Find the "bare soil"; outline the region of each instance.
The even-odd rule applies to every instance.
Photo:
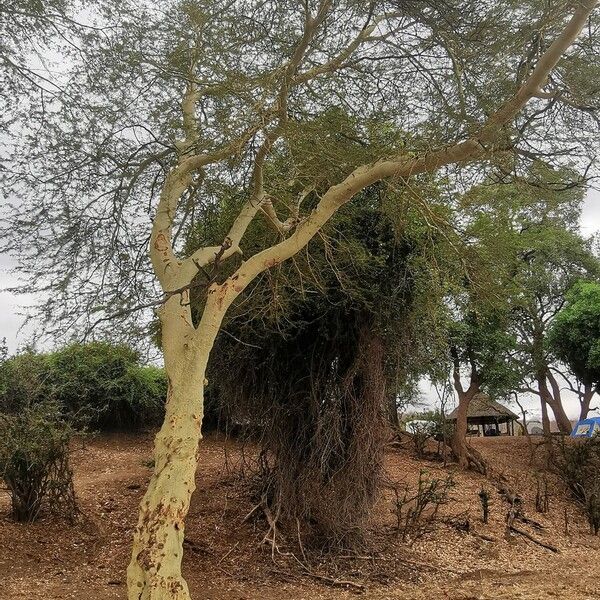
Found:
[[[202,444],[197,486],[186,528],[184,572],[195,600],[280,600],[339,600],[359,595],[374,600],[417,599],[585,599],[600,598],[598,567],[600,560],[600,539],[591,535],[584,517],[555,477],[549,475],[550,511],[542,514],[535,511],[536,469],[529,464],[529,452],[525,438],[483,438],[470,441],[494,466],[494,479],[459,471],[452,465],[445,467],[437,460],[416,460],[408,448],[390,448],[385,458],[389,481],[413,486],[424,469],[429,477],[443,478],[452,473],[455,483],[433,526],[403,542],[396,532],[392,490],[386,490],[376,508],[374,522],[364,550],[353,556],[309,558],[309,573],[289,554],[294,548],[283,541],[275,548],[262,543],[267,527],[262,518],[244,520],[253,507],[247,485],[239,475],[242,458],[252,459],[252,449],[211,435]],[[94,438],[78,444],[73,453],[77,493],[84,516],[74,526],[48,514],[34,524],[16,524],[9,519],[9,496],[0,491],[0,600],[56,600],[61,599],[106,600],[126,598],[125,573],[137,507],[150,474],[152,436],[113,435]],[[543,525],[542,530],[519,523],[519,527],[538,539],[559,549],[555,554],[520,535],[507,535],[505,520],[509,505],[497,491],[502,486],[523,496],[526,515]],[[484,486],[490,493],[490,523],[483,524],[478,494]]]

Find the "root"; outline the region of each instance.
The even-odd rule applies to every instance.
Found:
[[[469,468],[474,470],[485,476],[489,475],[491,470],[489,465],[483,457],[480,452],[476,450],[472,447],[467,445],[466,456],[468,463]]]
[[[538,545],[555,553],[559,552],[558,548],[547,543],[543,542],[527,532],[514,526],[515,525],[510,525],[509,530],[520,535],[525,537],[534,543]]]

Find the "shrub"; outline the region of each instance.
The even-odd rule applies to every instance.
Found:
[[[559,446],[560,451],[556,454],[555,463],[558,472],[568,486],[576,500],[582,505],[586,512],[591,531],[597,536],[600,531],[600,436],[596,435],[592,438],[577,441],[573,443],[566,443],[562,441]]]
[[[407,429],[412,435],[412,441],[415,453],[417,457],[421,458],[424,456],[426,447],[429,440],[433,438],[435,431],[435,424],[431,422],[426,422],[412,421]]]
[[[58,401],[75,424],[87,424],[92,429],[110,430],[121,429],[137,429],[145,425],[153,424],[160,418],[166,392],[166,379],[161,369],[140,366],[138,353],[125,346],[97,342],[88,344],[73,344],[48,356],[48,383],[50,396]]]
[[[438,442],[438,449],[437,453],[440,454],[440,445],[445,442],[446,444],[451,439],[454,428],[453,424],[447,420],[439,410],[435,410],[411,415],[410,420],[405,423],[406,431],[412,435],[412,441],[416,455],[420,458],[424,456],[427,442],[432,439]]]
[[[18,355],[8,358],[4,355],[0,360],[0,413],[16,413],[31,404],[39,402],[48,397],[48,391],[45,385],[46,373],[46,357],[28,350]]]
[[[17,521],[32,521],[36,519],[44,503],[51,509],[71,518],[75,517],[76,509],[72,471],[69,465],[69,444],[73,430],[62,418],[57,404],[46,401],[24,408],[16,414],[0,414],[0,474],[11,496],[12,514]]]
[[[87,344],[73,344],[50,354],[36,354],[28,352],[6,359],[0,363],[0,409],[9,413],[17,413],[21,407],[41,402],[47,399],[57,402],[66,418],[77,428],[88,427],[95,430],[133,430],[159,423],[162,418],[167,387],[166,377],[163,370],[155,367],[141,365],[138,354],[129,347],[99,342]]]
[[[448,501],[450,491],[455,485],[453,478],[449,474],[445,479],[429,478],[426,471],[420,471],[416,490],[412,490],[407,484],[401,494],[399,487],[393,487],[395,499],[393,512],[397,519],[396,529],[398,534],[402,534],[403,542],[410,536],[414,538],[427,531],[437,517],[440,507]]]

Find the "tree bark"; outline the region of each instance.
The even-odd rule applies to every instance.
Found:
[[[215,302],[208,300],[197,335],[192,326],[187,303],[187,294],[170,298],[160,312],[166,371],[169,383],[164,422],[154,442],[154,471],[140,507],[138,522],[135,532],[131,560],[127,572],[128,600],[190,600],[189,589],[181,573],[184,533],[184,520],[188,512],[192,494],[195,489],[195,478],[198,461],[197,455],[203,415],[203,395],[207,362],[224,313]]]
[[[546,400],[540,396],[541,408],[542,420],[543,432],[545,437],[551,436],[551,429],[549,417],[548,412],[548,408]]]
[[[595,392],[595,386],[589,383],[585,383],[583,391],[580,397],[580,420],[586,419],[590,410],[591,403]]]
[[[572,424],[565,411],[563,405],[559,386],[554,376],[550,370],[546,367],[545,372],[545,376],[543,379],[543,385],[540,390],[544,395],[554,414],[557,425],[560,432],[566,434],[570,434],[572,430]],[[546,383],[546,378],[550,382],[552,389],[551,393]]]
[[[468,411],[470,403],[475,394],[480,391],[479,377],[473,361],[471,367],[470,384],[466,391],[463,387],[460,376],[460,363],[456,349],[451,349],[454,364],[453,373],[453,381],[455,389],[459,399],[456,422],[453,434],[450,443],[453,453],[461,468],[468,468],[469,464],[469,449],[467,448],[466,439],[468,427]]]
[[[458,392],[459,400],[456,423],[451,440],[451,448],[461,468],[468,468],[468,464],[466,438],[468,427],[468,422],[467,418],[470,401],[473,395],[466,392]]]
[[[397,401],[395,393],[389,393],[387,396],[387,411],[388,421],[393,431],[395,432],[399,431],[400,427],[400,420],[398,412]]]

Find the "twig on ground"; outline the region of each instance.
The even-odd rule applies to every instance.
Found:
[[[232,546],[226,554],[222,556],[219,560],[217,564],[220,564],[236,549],[240,542],[238,542],[240,541],[236,542],[234,546]]]

